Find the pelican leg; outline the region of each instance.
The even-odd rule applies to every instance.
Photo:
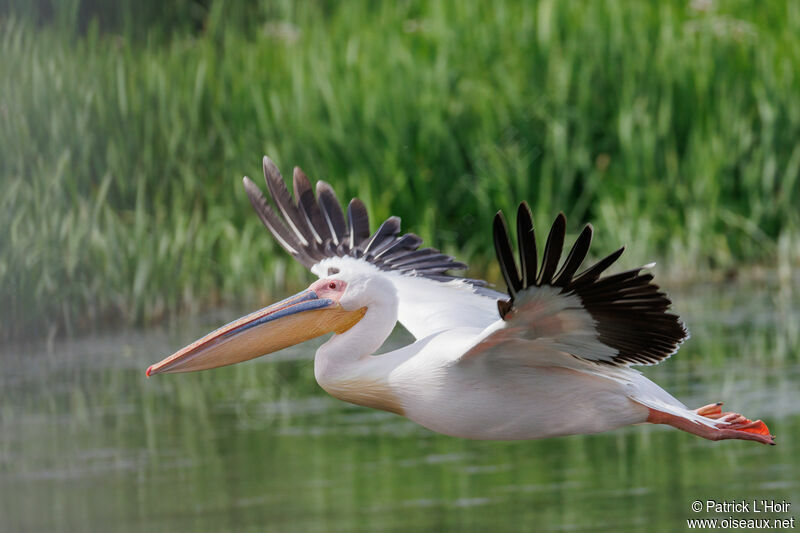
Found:
[[[767,426],[760,420],[752,421],[737,413],[714,413],[710,406],[706,406],[697,410],[698,414],[709,407],[710,415],[702,415],[712,419],[717,419],[721,422],[714,428],[703,425],[682,417],[649,408],[648,422],[658,424],[665,424],[712,441],[733,439],[744,440],[751,440],[765,444],[775,445],[774,436],[770,435]]]

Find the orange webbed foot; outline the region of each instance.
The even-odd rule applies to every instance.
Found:
[[[716,418],[722,414],[721,409],[723,402],[717,402],[715,403],[706,405],[695,410],[696,414],[710,418]]]
[[[749,440],[771,445],[775,445],[774,436],[770,434],[769,430],[765,423],[760,420],[752,421],[738,413],[721,411],[722,402],[702,406],[693,412],[714,421],[713,427],[673,414],[652,409],[649,410],[648,422],[662,424],[666,424],[713,441],[732,439]]]
[[[770,432],[766,424],[760,420],[753,421],[738,413],[732,412],[722,412],[723,401],[707,405],[694,410],[697,414],[720,422],[716,427],[726,436],[723,438],[743,438],[747,440],[753,439],[766,444],[775,444],[774,437]],[[741,436],[740,432],[759,436],[754,438]]]

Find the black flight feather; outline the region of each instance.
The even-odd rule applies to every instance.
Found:
[[[542,267],[537,285],[549,285],[552,281],[552,277],[555,272],[562,253],[564,240],[566,233],[566,219],[563,213],[559,213],[554,221],[548,236],[543,254]]]
[[[275,203],[287,224],[288,228],[294,232],[297,239],[301,245],[308,245],[313,239],[302,214],[294,203],[282,177],[277,167],[270,158],[264,155],[263,162],[263,169],[266,183]]]
[[[529,207],[526,202],[521,202],[518,209],[517,220],[517,226],[518,244],[520,260],[520,270],[522,277],[522,285],[526,286],[535,282],[537,274],[538,263],[535,234],[533,228],[532,215]]]
[[[574,275],[589,252],[593,229],[588,224],[576,240],[559,272],[554,276],[562,251],[567,219],[561,214],[557,217],[549,234],[538,279],[529,275],[528,260],[535,252],[535,242],[527,206],[521,205],[518,214],[517,229],[521,262],[525,271],[522,285],[519,279],[504,219],[499,211],[495,218],[494,235],[497,258],[508,287],[510,299],[498,301],[498,309],[502,318],[506,319],[514,311],[516,297],[520,292],[547,285],[559,287],[562,294],[579,296],[583,308],[593,319],[597,340],[618,351],[611,364],[654,364],[673,354],[688,334],[679,317],[668,312],[671,302],[653,281],[652,273],[642,273],[643,267],[604,277],[600,277],[623,253],[624,247],[603,258],[580,274]]]
[[[625,249],[624,246],[610,254],[593,265],[580,274],[573,281],[573,285],[578,285],[591,282],[598,278],[603,272],[621,256]]]
[[[400,255],[392,255],[392,258],[383,259],[394,267],[401,268],[405,266],[425,259],[431,256],[440,255],[437,249],[424,248]]]
[[[299,167],[294,167],[293,174],[293,186],[295,197],[298,207],[303,214],[307,225],[311,231],[317,244],[321,245],[325,242],[331,239],[331,232],[314,195],[309,179]]]
[[[303,247],[294,234],[289,231],[284,225],[280,218],[267,203],[260,190],[252,181],[245,177],[243,181],[246,192],[250,201],[262,222],[270,231],[279,243],[283,247],[292,255],[302,262],[308,254],[304,252]]]
[[[591,225],[587,224],[582,231],[572,248],[560,271],[554,278],[553,285],[558,286],[564,286],[569,282],[588,254],[592,239],[593,229]]]
[[[392,216],[382,223],[381,225],[369,239],[365,245],[363,250],[365,254],[371,254],[375,255],[387,245],[393,242],[400,229],[400,218]]]
[[[493,229],[493,233],[494,243],[501,272],[508,288],[509,293],[513,298],[523,287],[514,257],[508,233],[507,225],[504,217],[501,211],[498,211],[494,218]]]
[[[329,228],[333,239],[334,244],[339,245],[344,239],[346,230],[346,226],[343,212],[337,197],[334,191],[330,185],[323,181],[318,181],[316,186],[319,205]]]
[[[404,234],[391,243],[380,252],[373,255],[377,259],[381,259],[385,261],[397,254],[407,255],[410,250],[416,250],[422,243],[422,239],[414,234]]]
[[[374,233],[370,234],[368,211],[359,199],[353,199],[348,205],[346,216],[333,189],[327,183],[320,181],[316,183],[316,196],[307,176],[296,166],[293,172],[294,201],[291,196],[277,167],[268,157],[263,164],[266,183],[274,207],[268,203],[261,190],[246,177],[244,183],[246,192],[259,217],[281,246],[306,267],[310,268],[325,258],[348,256],[369,262],[380,269],[442,281],[462,280],[479,290],[487,283],[448,274],[449,270],[465,269],[465,265],[433,248],[420,248],[423,240],[414,234],[401,234],[400,219],[393,216],[384,221]]]
[[[370,236],[368,212],[363,202],[357,198],[353,198],[349,203],[347,212],[348,216],[349,231],[349,244],[350,248],[354,249],[358,247]]]

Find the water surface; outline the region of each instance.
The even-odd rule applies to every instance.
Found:
[[[721,399],[731,408],[765,420],[780,444],[774,448],[743,441],[712,443],[665,427],[639,426],[597,435],[524,442],[476,442],[436,435],[400,417],[346,404],[327,396],[313,381],[313,344],[244,364],[202,373],[144,378],[145,367],[246,309],[221,312],[146,331],[123,331],[72,340],[3,347],[0,377],[0,514],[5,531],[314,531],[439,530],[634,531],[684,531],[687,518],[712,516],[689,511],[692,500],[753,498],[793,502],[788,516],[800,515],[800,392],[800,295],[790,287],[701,285],[672,294],[693,335],[675,357],[643,372],[693,407]],[[399,329],[389,341],[394,345],[409,341],[408,334]]]

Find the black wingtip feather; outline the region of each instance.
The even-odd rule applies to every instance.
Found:
[[[330,230],[318,205],[317,200],[311,187],[310,181],[303,171],[298,167],[294,167],[293,172],[293,188],[295,196],[295,201],[301,213],[303,214],[305,221],[316,244],[316,249],[321,250],[325,242],[331,238]]]
[[[574,284],[580,284],[593,281],[596,279],[620,257],[625,250],[625,246],[622,246],[614,252],[603,258],[580,274],[573,281]]]
[[[590,248],[593,234],[593,228],[591,224],[587,224],[577,239],[566,259],[562,268],[554,278],[553,285],[560,286],[564,286],[571,281],[574,274],[580,266],[586,257]]]
[[[350,241],[350,248],[356,248],[370,236],[369,225],[369,217],[366,207],[362,201],[354,197],[350,202],[347,210]]]
[[[383,222],[372,236],[369,231],[369,219],[366,207],[359,199],[353,199],[348,206],[346,216],[332,187],[323,181],[316,183],[316,196],[307,175],[297,166],[293,170],[294,201],[275,163],[265,155],[262,164],[269,194],[278,212],[271,207],[259,188],[248,178],[244,178],[244,186],[251,203],[262,221],[281,246],[305,266],[309,268],[326,257],[347,256],[364,260],[383,270],[393,271],[440,281],[462,280],[474,287],[482,287],[486,282],[451,275],[447,271],[467,268],[464,264],[432,248],[419,248],[423,241],[414,234],[400,235],[400,218],[392,217]]]
[[[312,234],[308,227],[303,214],[300,210],[295,202],[293,202],[279,169],[269,157],[264,156],[263,161],[263,170],[267,187],[274,202],[286,223],[287,228],[294,232],[296,239],[302,246],[307,247],[313,240]]]
[[[522,278],[522,286],[526,286],[535,282],[537,275],[538,262],[535,236],[533,228],[532,213],[526,201],[519,204],[517,218],[517,226],[518,244],[520,260],[520,270]]]
[[[544,285],[551,284],[553,275],[555,272],[562,253],[564,240],[566,233],[566,218],[562,211],[557,216],[553,223],[545,245],[542,268],[538,281],[538,285]]]
[[[399,217],[393,216],[386,219],[370,238],[364,246],[364,253],[367,254],[377,255],[379,253],[392,243],[397,235],[400,231],[400,221]]]
[[[493,231],[494,243],[499,265],[510,294],[513,298],[516,293],[523,288],[522,283],[519,275],[511,246],[506,222],[502,211],[498,211],[494,218]]]
[[[332,187],[327,183],[321,180],[317,182],[317,197],[321,210],[329,228],[333,241],[337,245],[343,242],[346,232],[346,225],[343,212],[337,196]]]
[[[262,222],[273,235],[282,247],[304,265],[309,267],[314,264],[313,258],[305,251],[303,246],[297,239],[296,235],[285,226],[280,218],[268,204],[261,191],[249,178],[245,177],[243,180],[244,187],[250,201]]]
[[[526,205],[520,204],[517,223],[520,256],[523,267],[523,278],[520,282],[510,243],[506,224],[502,213],[498,212],[494,220],[494,239],[499,264],[508,288],[510,300],[498,300],[498,312],[504,320],[514,309],[515,298],[519,292],[543,285],[560,287],[562,293],[576,294],[580,299],[583,307],[594,319],[597,340],[616,350],[617,354],[610,364],[654,364],[673,354],[689,334],[678,316],[667,312],[672,303],[653,281],[653,274],[641,272],[643,267],[604,277],[600,276],[623,254],[624,246],[603,258],[577,276],[575,274],[588,253],[593,233],[591,225],[585,226],[573,245],[560,270],[554,275],[562,253],[567,221],[562,212],[557,216],[549,233],[538,278],[531,276],[529,262],[535,248],[535,243],[530,215]]]

